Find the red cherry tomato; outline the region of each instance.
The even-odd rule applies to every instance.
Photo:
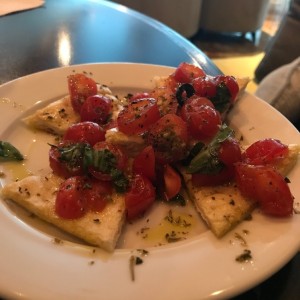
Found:
[[[61,153],[59,149],[60,148],[70,147],[76,143],[74,143],[69,141],[65,141],[60,143],[56,146],[51,146],[50,150],[49,151],[49,163],[52,170],[55,174],[61,177],[66,178],[73,176],[79,175],[83,175],[83,169],[82,158],[81,156],[75,157],[71,157],[73,158],[69,161],[62,159]]]
[[[241,161],[242,159],[242,155],[240,146],[237,140],[233,138],[229,138],[222,142],[219,152],[219,159],[227,166],[232,166],[237,162]]]
[[[135,101],[140,99],[151,98],[150,93],[144,92],[138,92],[132,95],[128,96],[128,100],[131,102]]]
[[[166,165],[164,165],[164,179],[165,195],[167,200],[171,199],[177,195],[180,191],[181,187],[181,179],[179,174],[168,164]]]
[[[155,200],[155,189],[150,180],[146,177],[137,173],[133,178],[130,188],[125,195],[125,204],[127,212],[127,219],[132,220],[136,218],[141,216],[148,210]]]
[[[185,122],[178,116],[174,114],[167,114],[157,121],[150,129],[146,137],[146,142],[148,145],[152,145],[155,153],[155,156],[159,163],[168,163],[177,161],[183,159],[186,155],[186,151],[188,139],[187,126]]]
[[[58,216],[65,219],[76,219],[82,217],[85,213],[87,208],[86,199],[82,197],[82,191],[84,183],[84,179],[80,175],[75,177],[71,177],[65,180],[61,185],[58,191],[56,198],[55,207],[55,211]]]
[[[127,167],[128,158],[127,157],[118,146],[114,145],[111,144],[103,141],[103,142],[96,143],[93,148],[93,149],[98,150],[102,150],[106,149],[110,151],[114,156],[116,159],[116,168],[122,171]],[[107,181],[113,180],[112,179],[110,174],[108,174],[104,173],[91,167],[90,166],[89,171],[91,175],[100,180]]]
[[[82,123],[84,121],[89,121],[97,123],[101,125],[106,124],[109,120],[111,116],[113,108],[112,100],[109,98],[105,96],[101,95],[95,95],[88,97],[83,104],[80,113]]]
[[[222,123],[221,116],[219,112],[213,108],[207,105],[203,105],[198,108],[196,112],[192,112],[188,114],[187,123],[189,133],[195,138],[203,142],[209,142],[215,135],[218,131]]]
[[[103,181],[90,179],[87,179],[84,183],[84,187],[82,193],[82,197],[86,199],[88,209],[92,211],[99,212],[101,212],[106,206],[109,200],[109,198],[113,191],[113,188],[111,182],[107,181]]]
[[[195,95],[191,96],[193,97],[188,98],[182,107],[180,111],[180,115],[184,121],[187,121],[189,117],[189,114],[193,112],[197,112],[199,108],[203,105],[206,105],[211,107],[214,108],[214,106],[212,102],[207,98],[206,97],[202,97]]]
[[[237,82],[235,78],[233,76],[219,75],[215,77],[216,85],[225,84],[228,89],[231,96],[231,102],[234,102],[236,99],[237,95],[239,91],[239,87]]]
[[[149,179],[153,182],[154,182],[155,178],[155,156],[153,147],[150,145],[146,147],[134,158],[133,165],[133,171],[134,173],[143,175]]]
[[[291,215],[293,211],[293,197],[287,183],[281,175],[271,166],[254,165],[250,165],[243,163],[237,163],[235,167],[236,171],[236,180],[239,188],[243,195],[250,198],[258,203],[264,213],[268,215],[279,217],[286,217]]]
[[[211,98],[215,96],[217,92],[217,87],[216,83],[212,77],[206,76],[204,77],[199,77],[194,79],[192,83],[193,86],[195,91],[195,94],[199,96],[204,97]]]
[[[243,154],[243,161],[249,164],[258,165],[274,164],[285,157],[288,153],[288,146],[281,143],[279,140],[269,138],[267,139],[259,140],[247,148]]]
[[[119,130],[124,133],[129,135],[138,134],[142,133],[148,130],[148,128],[160,118],[159,110],[155,99],[151,98],[146,99],[140,99],[136,101],[131,102],[128,106],[124,107],[122,111],[119,114],[117,118],[117,122]]]
[[[205,76],[205,73],[200,67],[184,62],[179,65],[174,73],[174,77],[177,82],[184,83],[191,83],[194,78]]]
[[[64,135],[63,140],[67,141],[78,142],[82,142],[87,143],[93,146],[95,144],[98,142],[103,141],[105,138],[105,131],[97,123],[86,121],[87,122],[82,122],[74,124],[69,127]]]
[[[192,174],[192,184],[195,186],[214,186],[223,184],[231,181],[234,177],[234,168],[232,167],[224,167],[221,171],[215,174],[204,174],[198,173]]]
[[[95,81],[91,78],[90,78],[83,74],[75,74],[68,76],[68,85],[71,102],[74,110],[78,113],[80,113],[81,108],[85,100],[90,96],[97,94],[97,86]]]

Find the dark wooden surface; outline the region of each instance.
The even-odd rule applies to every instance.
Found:
[[[48,0],[42,8],[12,14],[0,17],[0,84],[25,75],[52,68],[83,63],[110,62],[134,62],[166,65],[176,67],[180,62],[185,61],[200,65],[207,73],[212,75],[220,73],[219,69],[197,48],[187,40],[161,24],[143,16],[131,10],[124,12],[121,7],[113,3],[104,1],[70,0]],[[69,47],[69,55],[62,50],[64,46]]]
[[[25,12],[20,12],[0,17],[0,84],[7,82],[16,78],[52,68],[75,64],[105,62],[132,62],[158,64],[176,67],[180,62],[185,61],[200,65],[208,74],[215,75],[220,73],[219,69],[208,59],[206,55],[187,40],[161,24],[155,21],[130,10],[124,12],[121,7],[109,2],[80,0],[48,0],[43,7]],[[300,300],[300,254],[298,253],[291,261],[273,276],[258,286],[233,299],[238,300],[244,300],[248,299],[255,300],[267,299],[278,300]]]

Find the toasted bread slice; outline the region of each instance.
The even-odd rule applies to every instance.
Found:
[[[33,128],[48,132],[57,135],[62,136],[66,131],[72,124],[80,122],[80,118],[79,114],[74,111],[71,102],[69,95],[65,97],[54,102],[41,109],[38,110],[33,114],[24,119],[24,122],[29,126]],[[113,104],[117,107],[118,103],[117,98],[113,96],[109,88],[105,86],[98,86],[98,93],[106,96],[113,100]]]
[[[69,126],[80,121],[80,117],[79,114],[75,113],[71,104],[69,96],[67,96],[50,104],[43,108],[36,111],[35,113],[24,119],[25,123],[31,127],[37,129],[61,136],[65,133]]]
[[[191,179],[191,175],[182,171],[182,173],[189,196],[194,203],[197,210],[200,214],[207,225],[216,236],[220,238],[233,229],[238,224],[250,216],[256,205],[250,200],[245,198],[234,183],[220,186],[197,187],[192,185]],[[280,173],[284,176],[286,176],[296,163],[300,152],[300,145],[289,145],[289,153],[287,157],[281,161],[275,166]]]
[[[61,218],[55,213],[54,208],[56,196],[59,186],[63,179],[52,174],[46,177],[31,176],[19,181],[11,183],[3,187],[2,192],[2,197],[11,200],[15,202],[40,218],[77,237],[92,245],[100,247],[107,251],[113,251],[115,247],[125,221],[125,205],[123,196],[118,194],[113,194],[112,201],[107,205],[103,211],[99,213],[95,212],[90,212],[78,219],[70,220]]]

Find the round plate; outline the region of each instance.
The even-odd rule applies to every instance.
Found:
[[[44,223],[37,224],[37,219],[24,219],[21,212],[2,200],[0,204],[0,263],[1,267],[0,280],[0,295],[10,298],[51,299],[121,299],[198,299],[227,298],[247,290],[270,276],[291,259],[298,252],[300,241],[300,216],[296,213],[292,218],[276,219],[265,217],[258,212],[254,212],[252,221],[245,221],[222,239],[216,239],[210,231],[205,231],[187,240],[158,247],[147,248],[149,254],[143,257],[143,263],[134,267],[135,281],[130,274],[130,256],[141,256],[141,251],[134,249],[118,249],[112,254],[72,241],[58,242]],[[30,131],[20,121],[35,110],[68,93],[66,77],[74,71],[90,73],[96,81],[109,86],[114,92],[123,91],[149,90],[153,85],[152,78],[157,75],[162,76],[174,71],[171,67],[137,64],[115,64],[98,64],[80,65],[41,72],[15,80],[0,87],[0,102],[1,110],[0,129],[1,139],[12,143],[27,155],[27,162],[33,166],[42,168],[47,154],[47,147],[43,144],[35,145],[44,139],[43,134]],[[240,132],[247,143],[266,137],[278,138],[287,143],[300,143],[299,133],[283,116],[263,101],[246,93],[231,112],[229,117],[230,125]],[[300,193],[300,186],[295,184],[300,175],[299,162],[289,175],[291,182],[290,187],[295,198],[295,204],[299,209]],[[252,260],[241,264],[235,260],[246,248],[252,252]]]

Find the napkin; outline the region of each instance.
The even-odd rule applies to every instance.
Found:
[[[43,5],[45,1],[41,0],[0,0],[0,16],[19,11],[31,9],[39,7]]]

